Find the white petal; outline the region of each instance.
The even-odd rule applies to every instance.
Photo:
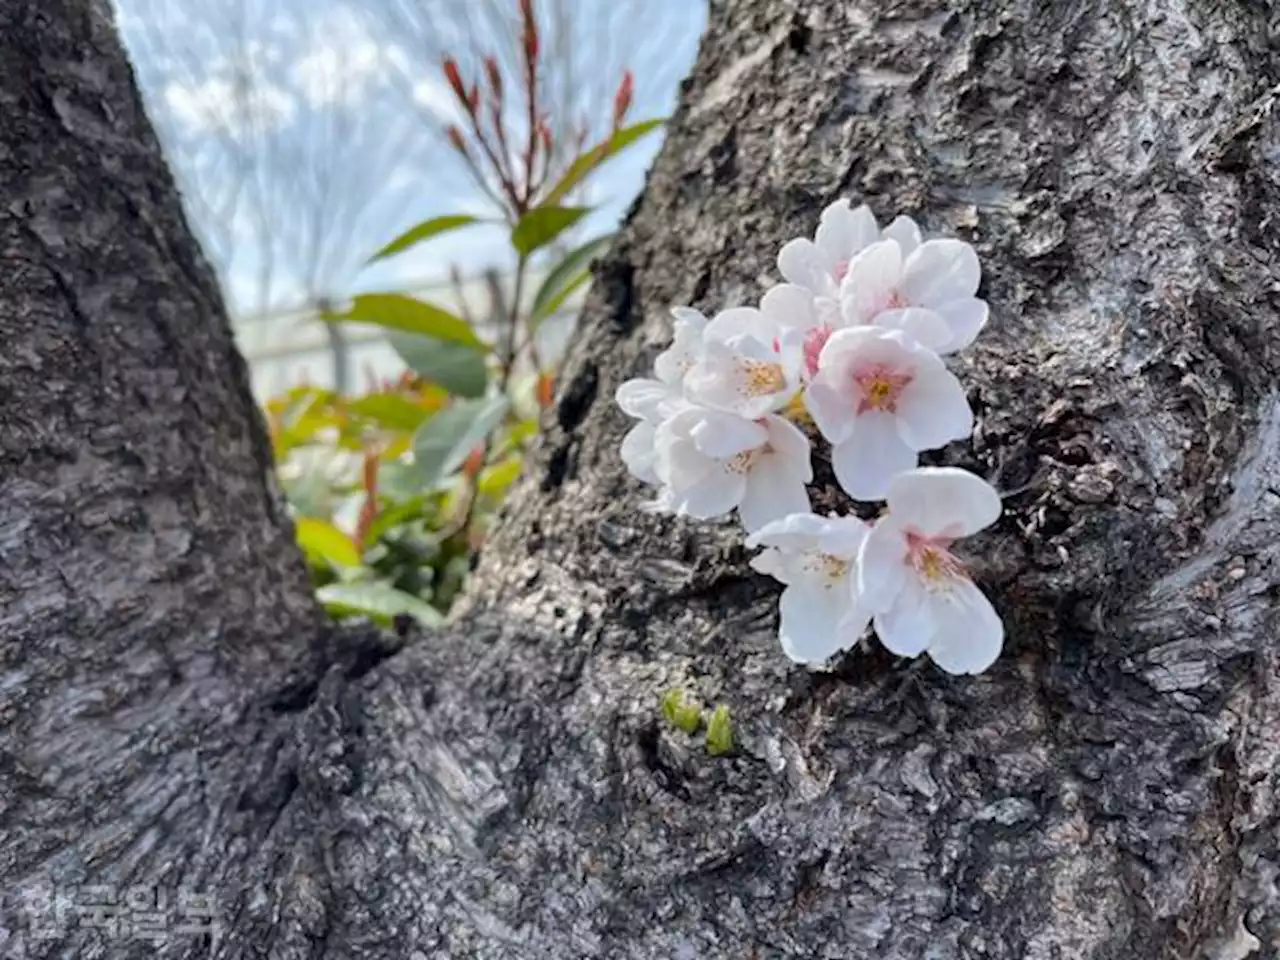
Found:
[[[763,426],[749,419],[716,411],[707,411],[690,430],[689,435],[699,451],[709,457],[724,459],[760,446],[768,440],[768,432]]]
[[[884,311],[875,317],[875,326],[899,330],[922,347],[935,351],[950,343],[953,338],[952,329],[939,313],[927,308],[907,308],[898,310]]]
[[[883,363],[895,366],[914,365],[914,358],[920,351],[902,331],[872,326],[860,326],[835,331],[827,340],[819,356],[819,371],[832,371],[827,380],[838,380],[846,378],[849,367],[856,363]]]
[[[683,489],[673,488],[674,506],[679,513],[699,519],[709,519],[727,514],[740,504],[745,491],[745,478],[739,473],[715,470],[697,483]]]
[[[932,660],[943,670],[952,674],[975,674],[983,672],[994,663],[1002,649],[1004,634],[1002,621],[985,595],[969,580],[961,579],[949,590],[936,592],[930,595],[930,605],[937,627],[927,651]]]
[[[852,210],[848,200],[839,200],[827,207],[822,214],[815,238],[816,245],[829,260],[847,262],[866,247],[880,239],[878,224],[869,207],[864,204]]]
[[[672,388],[659,380],[643,378],[637,378],[626,381],[619,386],[615,394],[615,399],[619,407],[631,417],[646,419],[656,419],[660,417],[663,405],[672,398]]]
[[[758,572],[771,577],[785,584],[790,583],[792,578],[785,554],[777,549],[767,549],[749,561],[749,566]]]
[[[785,461],[776,456],[766,455],[761,457],[747,475],[745,490],[739,505],[739,516],[747,532],[756,531],[772,521],[791,514],[809,512],[810,504],[804,482],[789,469]]]
[[[831,274],[835,264],[829,261],[812,241],[802,238],[789,241],[780,251],[777,262],[779,270],[783,277],[791,283],[797,284],[819,294],[829,293],[835,289]]]
[[[763,426],[767,433],[768,441],[778,457],[784,460],[789,470],[793,473],[804,483],[812,482],[813,477],[808,436],[792,423],[781,417],[770,415],[763,417]]]
[[[891,239],[897,242],[901,249],[904,260],[912,254],[921,243],[921,231],[913,219],[904,215],[900,215],[883,230],[882,235],[884,239]]]
[[[854,258],[841,285],[840,296],[843,315],[846,322],[852,324],[868,324],[881,312],[890,307],[897,292],[903,269],[901,249],[895,241],[878,241],[865,249]]]
[[[946,341],[935,349],[941,354],[953,353],[970,345],[987,323],[989,310],[986,301],[970,297],[948,302],[933,308],[947,325],[949,335]]]
[[[837,638],[840,649],[849,649],[855,646],[866,630],[871,621],[871,615],[869,610],[855,601],[849,607],[837,627]]]
[[[934,239],[923,243],[904,263],[899,288],[912,305],[931,306],[974,296],[980,283],[980,267],[977,255],[972,246],[958,239]]]
[[[857,564],[857,591],[861,602],[874,614],[890,609],[903,588],[907,575],[907,544],[900,526],[892,516],[885,516],[878,521],[866,537],[859,552]]]
[[[998,493],[983,479],[967,471],[950,467],[922,467],[899,475],[890,484],[887,500],[891,513],[899,523],[911,526],[925,536],[944,536],[957,538],[970,535],[994,523],[1001,515],[1002,505]]]
[[[930,601],[930,594],[915,577],[908,577],[889,608],[874,617],[875,629],[880,641],[891,652],[902,657],[915,657],[925,651],[933,640],[938,627]]]
[[[806,331],[820,325],[814,294],[810,289],[791,283],[783,283],[770,288],[764,295],[760,304],[760,311],[768,320],[785,328],[797,329]]]
[[[850,560],[856,558],[872,527],[856,516],[828,518],[819,542],[821,551],[832,556]]]
[[[677,329],[682,325],[687,326],[700,336],[707,322],[707,318],[698,310],[687,307],[671,307],[669,313],[676,322]]]
[[[972,433],[974,421],[964,390],[958,379],[943,367],[934,356],[918,366],[915,378],[904,389],[898,399],[896,409],[901,436],[905,443],[916,450],[930,450],[967,437]]]
[[[757,309],[750,307],[738,307],[723,311],[707,324],[704,334],[704,341],[727,341],[734,337],[747,336],[758,340],[767,345],[781,332],[778,324],[769,320]]]
[[[622,442],[620,452],[621,458],[628,469],[635,477],[643,482],[656,485],[660,482],[655,469],[656,454],[654,444],[656,425],[651,422],[641,420],[625,436]]]
[[[799,582],[787,587],[780,600],[780,620],[779,635],[785,653],[795,662],[813,664],[823,663],[841,649],[840,625],[849,609],[850,603],[845,593],[837,588],[828,589]]]
[[[804,399],[806,408],[813,418],[821,433],[829,442],[837,444],[843,442],[853,430],[856,406],[852,396],[822,382],[814,382],[805,390]]]
[[[810,512],[799,512],[772,520],[746,537],[745,545],[752,549],[761,546],[779,548],[792,552],[801,552],[811,550],[828,528],[830,520]]]
[[[854,428],[848,438],[834,447],[832,453],[832,462],[837,481],[853,499],[871,501],[883,499],[888,491],[890,480],[897,474],[916,467],[918,454],[903,442],[899,435],[896,418],[890,413],[873,411],[861,414],[854,419]]]

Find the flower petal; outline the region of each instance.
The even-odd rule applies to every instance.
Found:
[[[900,525],[893,516],[889,515],[881,518],[866,536],[858,555],[856,580],[859,601],[874,614],[890,609],[904,586],[908,571],[907,562],[907,544]]]
[[[758,309],[751,307],[736,307],[720,312],[707,325],[703,335],[705,341],[728,341],[734,337],[748,336],[760,341],[767,346],[781,332],[778,324],[769,320]]]
[[[753,532],[746,538],[745,545],[750,549],[762,546],[778,548],[793,552],[808,551],[828,528],[829,520],[811,512],[799,512],[772,520]]]
[[[806,390],[804,396],[805,406],[823,436],[830,442],[836,444],[845,441],[853,430],[855,411],[852,399],[835,388],[824,383],[814,382]]]
[[[778,256],[777,264],[780,272],[787,281],[806,288],[817,294],[824,294],[832,292],[835,286],[832,277],[834,262],[829,261],[813,242],[804,238],[790,240],[784,245]]]
[[[854,325],[870,323],[877,314],[891,306],[898,291],[903,269],[902,250],[895,241],[879,241],[868,246],[852,260],[840,289],[842,313],[846,322]]]
[[[768,442],[774,451],[773,456],[781,458],[786,462],[788,469],[804,483],[812,482],[813,476],[810,454],[811,450],[808,438],[798,427],[780,416],[768,415],[762,418],[762,424],[767,433]]]
[[[897,310],[884,311],[876,316],[875,323],[878,327],[900,330],[919,345],[934,352],[951,342],[953,338],[952,328],[943,317],[932,309],[914,307]]]
[[[930,594],[932,614],[938,626],[927,651],[931,659],[945,672],[958,675],[981,673],[993,664],[1001,652],[1004,636],[1003,623],[986,596],[969,580],[961,579],[949,590]]]
[[[939,354],[953,353],[970,345],[976,338],[988,321],[989,309],[986,301],[970,297],[951,301],[933,308],[947,325],[949,333],[947,340],[941,346],[934,348]]]
[[[785,653],[796,663],[822,664],[840,650],[842,639],[840,625],[849,610],[849,601],[845,592],[837,588],[825,588],[797,582],[783,591],[779,606],[780,614],[779,636]]]
[[[871,529],[870,525],[855,516],[837,517],[833,516],[826,519],[825,526],[818,543],[822,552],[842,559],[853,560],[858,554]]]
[[[644,378],[635,378],[621,383],[615,394],[615,400],[624,413],[632,417],[651,420],[660,418],[663,405],[673,399],[673,388],[659,380]]]
[[[810,503],[805,484],[788,466],[784,459],[766,454],[760,458],[746,476],[745,489],[738,508],[741,521],[748,532],[758,530],[769,522],[791,514],[809,512]]]
[[[790,584],[792,577],[787,556],[780,549],[767,549],[750,560],[748,565],[758,572],[771,577],[785,584]]]
[[[624,436],[620,451],[621,458],[631,474],[643,482],[656,485],[661,481],[655,471],[656,452],[654,446],[656,425],[648,421],[640,421]]]
[[[897,475],[889,486],[887,500],[890,511],[898,523],[912,527],[924,535],[958,538],[971,535],[995,522],[1002,512],[1001,500],[994,488],[983,479],[967,471],[950,467],[922,467]]]
[[[832,462],[837,481],[853,499],[871,501],[883,499],[888,491],[890,480],[897,474],[915,467],[918,461],[917,453],[905,444],[899,435],[896,417],[886,412],[867,412],[855,417],[853,430],[844,441],[834,446],[832,453]]]
[[[760,311],[770,322],[775,323],[784,328],[806,331],[820,325],[820,321],[813,291],[797,284],[783,283],[770,288],[764,295],[760,304]]]
[[[882,232],[882,238],[895,240],[900,246],[904,260],[910,256],[921,243],[921,231],[913,219],[904,215],[900,215],[891,222]]]
[[[768,440],[768,431],[755,421],[734,415],[717,411],[705,411],[688,432],[699,452],[709,457],[723,459],[759,447]]]
[[[880,239],[879,227],[870,208],[864,204],[852,210],[848,199],[842,199],[828,206],[822,213],[815,237],[816,245],[823,254],[834,263],[841,261],[847,262],[863,249]]]
[[[979,286],[981,273],[977,255],[973,247],[963,241],[949,238],[930,240],[920,245],[904,264],[899,288],[912,305],[933,306],[974,296]]]
[[[909,657],[918,656],[926,650],[935,637],[938,627],[933,608],[929,602],[930,594],[915,577],[908,577],[889,608],[875,615],[874,622],[876,633],[884,647],[898,656]]]
[[[709,519],[725,515],[739,505],[745,492],[746,482],[742,474],[723,470],[714,470],[700,481],[682,489],[673,488],[673,507],[679,514],[701,519]]]
[[[934,357],[925,354],[917,366],[916,376],[902,392],[898,400],[896,410],[899,428],[903,441],[915,450],[931,450],[970,436],[974,425],[973,415],[960,381]]]

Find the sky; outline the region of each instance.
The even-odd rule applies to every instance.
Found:
[[[117,0],[120,26],[148,109],[174,170],[190,220],[222,280],[233,314],[242,317],[298,306],[322,296],[340,299],[362,291],[399,289],[444,277],[454,264],[467,275],[513,263],[499,227],[472,227],[365,270],[368,254],[414,223],[448,212],[492,216],[494,212],[445,141],[443,128],[460,120],[459,108],[441,73],[441,56],[454,55],[468,78],[478,71],[480,54],[497,53],[509,85],[515,47],[515,0]],[[695,54],[705,16],[704,4],[692,0],[534,0],[543,34],[545,99],[553,105],[553,127],[564,117],[588,117],[592,143],[604,133],[613,92],[624,69],[634,70],[637,91],[630,121],[667,115]],[[604,168],[586,198],[596,209],[580,230],[581,239],[612,229],[637,193],[662,136],[658,132]],[[522,112],[511,107],[509,124],[518,128]]]

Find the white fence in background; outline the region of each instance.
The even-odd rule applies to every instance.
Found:
[[[233,320],[233,328],[238,346],[249,365],[254,393],[260,402],[300,384],[357,392],[369,389],[378,380],[397,377],[406,367],[378,327],[360,324],[338,324],[336,329],[321,321],[314,305],[301,308],[264,313]],[[462,295],[483,339],[492,339],[496,328],[492,323],[496,286],[502,304],[511,300],[513,276],[494,273],[488,277],[472,277],[463,282]],[[580,288],[559,313],[540,325],[537,338],[541,357],[558,357],[571,334],[585,288]],[[437,280],[399,291],[427,301],[461,315],[461,302],[451,282]],[[536,290],[543,277],[535,275],[526,279],[527,290]]]

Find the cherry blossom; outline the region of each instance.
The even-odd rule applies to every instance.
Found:
[[[832,444],[832,463],[837,481],[848,494],[858,500],[882,500],[894,475],[916,467],[919,451],[934,449],[971,435],[974,420],[961,384],[937,356],[900,331],[871,327],[857,327],[834,332],[819,357],[819,371],[805,394],[805,402],[823,436]]]
[[[779,636],[784,652],[795,662],[812,664],[824,662],[849,643],[840,629],[854,613],[857,585],[855,561],[870,528],[857,517],[821,516],[810,513],[795,513],[766,524],[745,541],[748,548],[768,547],[750,562],[753,568],[786,584],[780,600]]]
[[[756,420],[717,410],[685,408],[664,421],[656,428],[654,472],[664,486],[655,507],[700,519],[719,517],[736,509],[745,528],[750,532],[777,518],[810,509],[806,484],[812,481],[809,441],[801,431],[780,416],[768,415]]]
[[[944,671],[954,674],[980,674],[994,662],[1003,647],[1003,623],[984,594],[972,583],[963,563],[951,549],[954,542],[992,525],[1003,512],[999,495],[985,480],[957,468],[919,468],[896,475],[889,486],[886,512],[863,541],[856,566],[855,609],[846,617],[840,632],[845,638],[858,636],[871,618],[881,643],[892,652],[906,658],[926,654]]]
[[[977,256],[972,246],[956,239],[931,239],[920,244],[907,256],[900,240],[885,240],[869,244],[851,261],[840,285],[841,316],[846,326],[875,325],[903,329],[925,346],[944,356],[971,344],[988,320],[988,305],[976,296],[981,274]]]
[[[795,396],[800,386],[802,359],[802,334],[797,330],[789,330],[754,308],[742,307],[721,312],[705,327],[701,355],[685,376],[685,391],[691,399],[707,406],[739,414],[750,419],[781,409]]]
[[[638,421],[622,439],[621,459],[631,473],[657,490],[639,509],[709,519],[736,512],[752,547],[764,547],[751,566],[781,581],[779,636],[786,655],[799,663],[821,663],[856,644],[872,622],[885,647],[905,657],[927,653],[945,672],[980,673],[998,657],[1004,638],[1000,618],[969,577],[952,543],[993,523],[1000,513],[1000,498],[985,481],[955,468],[918,468],[918,454],[970,436],[974,420],[962,387],[940,358],[970,344],[987,323],[988,307],[977,295],[982,273],[973,247],[957,239],[924,240],[915,221],[900,215],[882,230],[869,209],[841,199],[824,210],[814,238],[792,240],[780,252],[777,265],[787,281],[766,290],[758,304],[725,309],[710,320],[694,309],[674,308],[673,342],[656,358],[652,377],[630,379],[616,389],[617,406]],[[836,482],[854,500],[887,500],[887,511],[872,528],[854,516],[812,514],[806,485],[813,481],[809,437],[796,424],[827,441]]]
[[[882,231],[869,207],[865,204],[853,209],[848,199],[839,199],[823,210],[814,240],[799,237],[784,245],[778,256],[778,269],[786,280],[809,290],[818,297],[838,300],[841,285],[854,258],[867,247],[880,240],[893,240],[900,245],[904,257],[909,256],[922,243],[919,228],[911,218],[901,215]]]
[[[655,485],[661,483],[654,471],[656,429],[661,422],[690,404],[685,401],[684,384],[686,375],[703,354],[703,335],[708,322],[703,314],[690,308],[678,307],[670,311],[674,321],[672,342],[654,361],[655,378],[634,378],[621,384],[615,394],[615,401],[625,414],[640,420],[624,437],[621,447],[621,457],[630,472],[643,482]]]

